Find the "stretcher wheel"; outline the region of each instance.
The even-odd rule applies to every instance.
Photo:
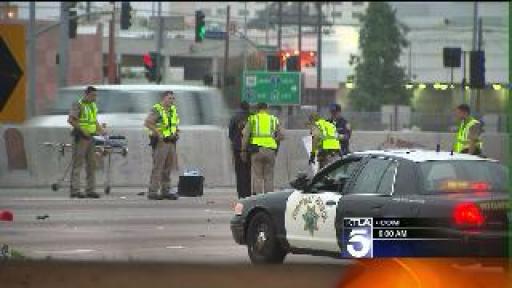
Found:
[[[110,193],[111,187],[109,186],[107,187],[105,187],[104,191],[106,195],[109,195]]]
[[[60,190],[58,189],[60,188],[59,185],[57,183],[55,183],[51,185],[51,189],[54,191]]]

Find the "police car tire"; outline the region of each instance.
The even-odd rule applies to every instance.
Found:
[[[271,218],[266,212],[259,212],[251,218],[248,229],[247,240],[248,251],[252,264],[282,264],[287,253],[281,246],[275,232],[275,228]],[[266,225],[265,234],[266,238],[263,249],[265,251],[259,251],[256,247],[256,241],[259,234],[259,230],[261,225]]]

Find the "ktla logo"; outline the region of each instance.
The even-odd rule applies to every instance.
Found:
[[[344,218],[343,237],[343,248],[342,257],[361,258],[373,258],[373,253],[372,249],[373,239],[372,235],[373,233],[373,218]]]

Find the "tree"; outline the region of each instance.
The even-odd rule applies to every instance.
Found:
[[[387,104],[408,105],[411,97],[410,91],[405,89],[406,79],[404,68],[398,65],[402,49],[409,46],[405,36],[409,29],[397,21],[395,12],[387,2],[370,2],[366,12],[360,19],[361,25],[359,42],[360,56],[352,56],[348,64],[355,65],[355,87],[349,94],[349,99],[354,110],[363,111],[379,111],[381,106]]]

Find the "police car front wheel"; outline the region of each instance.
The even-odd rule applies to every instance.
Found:
[[[248,253],[253,264],[282,264],[286,255],[286,251],[282,248],[276,236],[275,229],[270,216],[263,212],[258,212],[250,221],[248,229],[248,239],[247,243],[248,247]]]

